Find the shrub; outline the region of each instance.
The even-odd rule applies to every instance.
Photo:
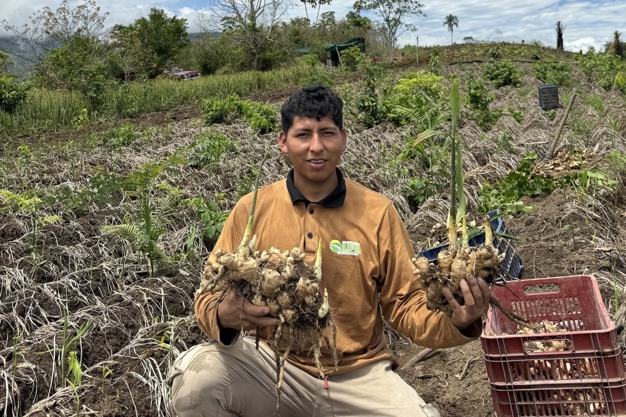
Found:
[[[0,75],[0,109],[8,113],[13,113],[19,104],[23,102],[26,98],[28,89],[30,88],[28,84],[14,82],[12,77],[4,75]]]
[[[217,123],[222,123],[232,118],[238,117],[242,113],[243,101],[236,95],[231,95],[224,99],[213,99],[205,100],[202,107],[202,115],[206,125],[211,125]]]
[[[271,106],[263,103],[247,100],[243,102],[242,113],[252,129],[261,134],[271,133],[279,130],[279,126],[277,116],[277,111]]]
[[[187,150],[189,150],[188,165],[193,168],[199,169],[206,166],[218,163],[223,153],[228,152],[233,152],[236,150],[234,145],[230,139],[221,133],[215,132],[209,132],[211,133],[199,135]]]
[[[559,86],[565,86],[569,84],[571,77],[570,78],[571,66],[568,64],[547,61],[549,62],[537,62],[533,67],[538,78],[549,84],[553,84]]]
[[[353,72],[357,70],[360,63],[364,61],[365,56],[358,46],[353,46],[341,52],[341,57],[342,65],[345,70]]]
[[[486,78],[494,82],[495,86],[498,88],[509,85],[516,86],[520,83],[520,73],[516,66],[509,60],[503,60],[501,61],[488,63],[483,68],[483,73]]]
[[[391,106],[389,119],[400,125],[404,125],[410,123],[418,125],[418,128],[431,128],[436,126],[442,113],[443,103],[446,96],[446,90],[443,84],[443,77],[434,74],[430,72],[419,71],[405,74],[397,83],[393,88],[391,99]]]

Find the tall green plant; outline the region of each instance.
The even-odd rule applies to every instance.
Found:
[[[460,112],[461,100],[457,81],[454,79],[450,94],[451,124],[451,154],[450,177],[451,181],[450,192],[450,205],[447,223],[449,231],[455,231],[457,222],[461,221],[463,230],[466,230],[466,221],[465,217],[466,209],[466,201],[464,193],[463,148],[462,140],[457,135]],[[456,236],[449,236],[449,242],[456,240]],[[467,232],[462,235],[467,237]]]
[[[154,210],[151,195],[147,193],[142,200],[141,207],[137,222],[129,222],[118,225],[107,225],[100,227],[103,234],[116,236],[128,240],[134,248],[142,253],[147,258],[150,271],[150,275],[154,275],[155,265],[159,262],[166,261],[167,257],[164,251],[159,245],[158,240],[165,230],[162,220]]]
[[[80,343],[81,339],[93,328],[93,321],[89,320],[80,326],[75,335],[71,338],[69,327],[69,314],[65,309],[63,316],[63,344],[60,349],[61,365],[61,371],[62,385],[65,387],[68,381],[73,386],[80,386],[82,379],[82,374],[81,365],[76,355],[76,344]]]

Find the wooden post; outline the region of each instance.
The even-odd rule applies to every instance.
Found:
[[[545,154],[545,159],[551,159],[553,156],[556,147],[561,135],[564,126],[577,95],[577,91],[574,91],[571,98],[562,120],[561,121],[556,134],[546,155]]]

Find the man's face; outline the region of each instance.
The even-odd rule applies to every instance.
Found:
[[[330,117],[318,120],[311,118],[295,117],[292,125],[288,132],[281,132],[279,139],[279,146],[282,153],[287,155],[292,163],[294,170],[294,178],[295,184],[303,193],[307,187],[334,189],[337,180],[335,170],[339,162],[346,145],[346,133],[339,129]]]

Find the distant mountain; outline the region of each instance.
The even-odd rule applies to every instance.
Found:
[[[12,62],[8,69],[9,72],[15,75],[19,78],[23,77],[28,74],[30,68],[36,61],[36,56],[30,46],[26,45],[16,36],[0,36],[0,50],[8,53]],[[39,47],[43,50],[44,46],[43,45]]]
[[[21,41],[19,37],[7,35],[0,35],[0,50],[8,53],[12,62],[7,71],[15,75],[19,78],[24,78],[28,76],[30,72],[30,69],[36,61],[36,56],[30,46]],[[51,49],[56,46],[53,44],[43,44],[38,46],[42,52],[46,49]],[[190,33],[188,38],[192,41],[202,33]],[[218,32],[211,32],[212,37],[217,37],[221,34]]]

